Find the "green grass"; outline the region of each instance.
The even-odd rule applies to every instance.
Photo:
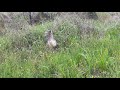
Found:
[[[59,49],[55,51],[47,49],[45,46],[43,38],[44,32],[49,27],[51,27],[52,23],[46,23],[43,25],[38,25],[33,27],[29,33],[20,37],[17,37],[13,39],[9,38],[9,36],[1,36],[0,39],[0,77],[3,78],[8,78],[6,77],[13,78],[64,78],[96,78],[94,77],[102,78],[100,77],[105,78],[120,77],[120,47],[120,27],[119,25],[112,28],[108,28],[105,32],[104,36],[102,38],[98,38],[98,37],[100,30],[95,36],[93,35],[88,38],[81,38],[78,32],[79,29],[70,25],[66,23],[58,27],[58,29],[54,34],[55,37],[59,44]]]

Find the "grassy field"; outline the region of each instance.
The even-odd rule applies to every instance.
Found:
[[[39,25],[33,26],[29,33],[20,36],[16,36],[12,35],[12,36],[7,35],[3,36],[0,37],[0,78],[105,78],[120,77],[120,25],[111,25],[113,24],[108,25],[102,24],[104,23],[96,22],[94,23],[97,29],[94,32],[87,34],[88,36],[83,35],[81,36],[80,30],[77,28],[72,26],[72,25],[65,23],[58,27],[58,30],[55,31],[54,35],[59,44],[59,48],[56,50],[50,50],[45,46],[44,39],[44,31],[53,24],[52,23],[51,21],[50,23],[46,23],[42,25]],[[102,29],[101,31],[101,27],[103,27]]]

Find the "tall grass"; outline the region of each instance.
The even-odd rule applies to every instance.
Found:
[[[112,28],[107,28],[106,26],[107,30],[103,31],[98,30],[96,34],[92,34],[87,38],[81,38],[80,35],[79,30],[81,30],[77,27],[72,26],[74,25],[68,23],[64,23],[59,26],[57,31],[55,31],[54,35],[59,44],[59,49],[55,51],[52,51],[46,48],[43,38],[44,38],[44,31],[52,27],[53,23],[52,22],[48,22],[42,25],[37,25],[32,28],[31,28],[30,32],[23,35],[19,37],[12,38],[8,36],[4,36],[0,37],[0,77],[3,78],[9,77],[10,78],[63,78],[88,78],[103,77],[101,78],[110,77],[120,77],[120,71],[119,73],[120,65],[119,67],[120,61],[120,27],[119,25]],[[104,32],[104,34],[102,38],[98,38],[101,32]],[[95,22],[96,27],[99,28],[100,22]]]

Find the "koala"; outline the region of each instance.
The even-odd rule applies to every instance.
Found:
[[[45,42],[48,47],[51,48],[55,49],[59,47],[58,46],[57,42],[54,38],[52,30],[49,30],[45,32]]]

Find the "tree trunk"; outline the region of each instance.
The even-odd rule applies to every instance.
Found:
[[[31,12],[29,12],[29,13],[30,25],[32,25],[32,19]]]

